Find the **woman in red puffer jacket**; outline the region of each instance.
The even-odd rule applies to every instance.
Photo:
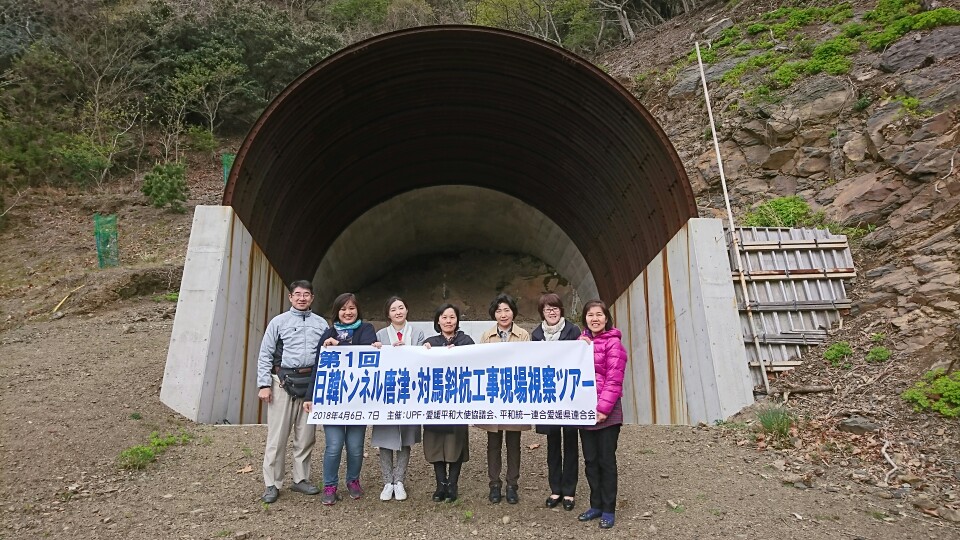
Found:
[[[597,396],[597,424],[581,428],[580,433],[586,475],[590,489],[590,508],[577,517],[581,522],[600,518],[599,528],[608,529],[614,527],[617,490],[617,473],[616,452],[621,425],[623,420],[621,400],[623,382],[627,360],[627,353],[621,342],[621,332],[612,326],[612,319],[608,307],[601,300],[592,300],[585,304],[583,314],[584,331],[580,338],[593,343]]]

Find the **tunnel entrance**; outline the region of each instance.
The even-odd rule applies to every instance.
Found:
[[[625,381],[624,408],[628,423],[685,423],[720,419],[753,400],[725,249],[726,242],[719,220],[699,220],[691,187],[677,154],[655,119],[631,94],[598,68],[563,49],[524,35],[484,27],[438,26],[393,32],[353,45],[317,64],[288,86],[258,119],[240,148],[226,186],[221,207],[197,207],[161,395],[166,404],[196,421],[260,422],[264,415],[255,397],[256,354],[268,319],[285,308],[285,282],[312,276],[319,296],[314,306],[321,313],[337,293],[360,289],[399,261],[425,255],[486,249],[534,256],[555,269],[584,299],[599,297],[611,305],[631,358]]]
[[[447,206],[460,206],[459,219],[469,221],[476,236],[501,242],[509,240],[487,232],[508,227],[518,243],[544,238],[536,220],[526,219],[525,212],[535,210],[570,239],[538,248],[544,261],[557,267],[571,255],[571,244],[588,269],[566,277],[585,286],[584,294],[596,294],[611,304],[697,210],[693,194],[679,157],[653,117],[622,87],[595,66],[558,47],[524,35],[483,27],[447,26],[407,30],[376,37],[340,51],[300,76],[271,104],[251,130],[238,153],[222,202],[232,207],[284,281],[315,275],[322,280],[336,280],[340,291],[360,287],[359,275],[330,264],[335,243],[349,233],[347,264],[352,270],[365,266],[362,260],[384,258],[366,242],[386,243],[391,227],[349,232],[350,226],[377,206],[408,193],[403,206],[393,203],[398,212],[414,213],[425,223],[417,228],[416,249],[454,242],[438,217]],[[512,199],[500,212],[491,197],[471,199],[472,193],[450,191],[417,201],[412,191],[443,186],[474,186]]]

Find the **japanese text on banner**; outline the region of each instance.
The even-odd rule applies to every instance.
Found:
[[[367,346],[321,348],[312,399],[313,407],[308,422],[318,424],[468,424],[472,423],[590,425],[596,422],[596,392],[592,345],[578,341],[498,343],[447,348],[397,347],[384,346],[380,350]]]

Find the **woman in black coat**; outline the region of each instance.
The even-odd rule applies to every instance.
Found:
[[[575,493],[578,480],[578,431],[576,427],[549,425],[543,425],[536,428],[537,433],[547,434],[547,454],[548,478],[552,494],[546,500],[546,507],[553,508],[562,502],[564,510],[572,510],[575,505]],[[581,334],[580,327],[564,319],[564,307],[560,296],[551,292],[540,297],[539,310],[542,321],[531,333],[531,341],[544,341],[577,340]]]
[[[435,502],[452,502],[458,499],[458,482],[463,462],[469,461],[469,444],[468,427],[464,425],[445,425],[425,424],[423,435],[423,447],[426,460],[434,465],[437,487],[432,499]],[[450,303],[439,306],[435,313],[434,328],[439,334],[424,340],[424,347],[451,347],[475,344],[473,339],[459,329],[460,310]]]

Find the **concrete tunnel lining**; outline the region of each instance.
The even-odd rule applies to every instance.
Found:
[[[254,126],[239,151],[224,194],[223,204],[231,205],[285,282],[317,273],[332,246],[364,214],[395,197],[420,189],[446,185],[473,186],[498,192],[532,207],[561,229],[585,260],[599,296],[610,303],[619,296],[689,218],[696,216],[696,205],[686,174],[673,147],[653,117],[626,90],[593,65],[556,46],[521,34],[481,27],[445,26],[419,28],[381,35],[344,49],[307,71],[274,100]],[[422,228],[424,243],[438,242],[444,231]],[[378,258],[373,249],[356,249],[361,257]],[[556,267],[557,254],[537,255]],[[521,234],[537,233],[518,225],[520,216],[513,216]]]
[[[575,288],[582,298],[594,298],[597,294],[596,284],[585,260],[568,235],[555,223],[538,210],[517,199],[493,190],[468,186],[439,186],[407,192],[379,205],[356,220],[339,236],[327,251],[313,279],[318,305],[322,312],[339,292],[352,290],[381,276],[383,271],[410,257],[443,252],[453,252],[469,248],[486,249],[530,254],[549,264]],[[429,215],[424,215],[423,208],[431,208]],[[436,234],[442,228],[444,235]],[[510,216],[508,221],[500,216]]]

